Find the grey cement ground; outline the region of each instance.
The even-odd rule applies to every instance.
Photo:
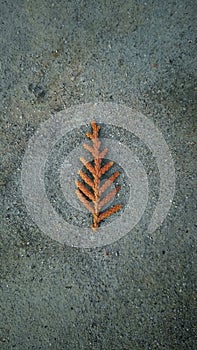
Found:
[[[3,204],[1,211],[1,278],[0,349],[26,349],[127,350],[159,349],[172,350],[195,349],[195,214],[195,196],[193,187],[196,167],[194,160],[196,141],[195,137],[196,111],[196,1],[183,0],[167,1],[104,1],[0,0],[1,32],[1,102],[2,128],[1,135],[3,159],[1,180]],[[21,193],[20,175],[22,159],[29,139],[41,122],[48,119],[54,112],[75,104],[96,101],[112,101],[134,107],[150,118],[162,132],[171,150],[176,166],[176,191],[172,207],[163,225],[151,236],[137,227],[119,241],[107,247],[94,249],[77,249],[62,245],[46,237],[37,227],[26,213]]]

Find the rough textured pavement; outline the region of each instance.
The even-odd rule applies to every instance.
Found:
[[[103,1],[0,0],[1,50],[1,120],[2,168],[1,179],[2,195],[0,253],[0,295],[1,301],[0,324],[0,349],[31,350],[35,349],[136,350],[150,349],[175,350],[195,349],[195,250],[195,208],[196,202],[194,190],[196,142],[195,135],[196,113],[196,21],[197,5],[195,0]],[[170,149],[175,163],[176,179],[176,190],[171,209],[162,226],[150,235],[139,226],[135,228],[120,240],[107,247],[91,249],[79,249],[60,244],[43,234],[27,214],[21,192],[21,164],[28,141],[40,124],[56,112],[76,104],[99,101],[120,103],[134,108],[150,118],[161,131]]]

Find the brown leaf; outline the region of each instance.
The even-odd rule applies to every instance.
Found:
[[[100,150],[101,143],[98,137],[100,128],[94,120],[91,123],[92,133],[88,132],[87,131],[86,135],[92,142],[92,146],[85,144],[84,147],[87,150],[93,155],[94,162],[94,166],[83,158],[79,158],[85,167],[93,176],[93,180],[82,170],[79,171],[79,175],[85,183],[85,184],[77,180],[76,183],[77,188],[76,193],[79,199],[84,205],[92,214],[93,218],[92,229],[97,231],[99,222],[121,209],[121,204],[116,205],[110,208],[102,213],[100,213],[100,209],[107,203],[114,198],[119,188],[118,186],[114,189],[101,200],[101,195],[114,181],[119,175],[119,172],[117,171],[109,177],[102,186],[100,185],[101,181],[101,177],[113,166],[114,162],[110,161],[103,166],[101,164],[109,149],[105,148],[101,151]],[[93,193],[86,187],[86,185],[92,187]],[[90,199],[92,203],[89,202]]]

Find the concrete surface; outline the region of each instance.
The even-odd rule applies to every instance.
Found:
[[[195,136],[196,114],[196,22],[197,4],[195,0],[103,1],[0,0],[1,34],[1,114],[2,170],[1,177],[2,197],[0,287],[1,306],[0,319],[0,349],[32,350],[37,349],[134,350],[155,349],[176,350],[195,349],[195,303],[196,299],[195,290],[195,210],[196,200],[194,191],[196,142]],[[78,249],[62,245],[46,237],[38,228],[27,214],[21,193],[21,163],[29,139],[42,121],[46,120],[54,113],[75,104],[97,101],[110,101],[134,107],[149,117],[162,132],[171,150],[176,170],[176,191],[172,207],[162,226],[152,236],[138,226],[123,238],[110,246],[94,249]]]

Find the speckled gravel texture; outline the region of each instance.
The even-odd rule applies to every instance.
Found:
[[[195,170],[196,140],[195,135],[196,109],[196,43],[197,4],[195,0],[140,1],[126,0],[69,1],[35,0],[0,0],[1,63],[0,67],[1,85],[1,144],[2,164],[1,183],[2,193],[0,253],[0,296],[1,300],[0,321],[0,350],[33,350],[66,349],[73,350],[139,350],[150,349],[175,350],[196,349],[195,328],[195,233]],[[28,141],[42,121],[46,120],[54,113],[72,105],[99,101],[120,103],[135,108],[151,119],[161,131],[171,150],[176,170],[176,191],[171,209],[162,226],[151,235],[136,227],[123,238],[110,246],[92,249],[77,249],[53,241],[42,233],[27,214],[21,193],[21,164]]]

